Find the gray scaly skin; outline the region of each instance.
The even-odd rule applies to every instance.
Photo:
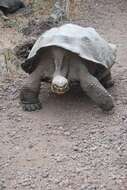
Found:
[[[82,70],[80,70],[80,84],[84,92],[86,92],[87,95],[101,108],[106,111],[110,110],[112,109],[114,105],[113,106],[113,101],[111,96],[108,92],[102,85],[97,78],[96,78],[89,73],[87,69],[83,64],[82,66]]]
[[[44,55],[46,57],[43,57],[39,63],[36,69],[30,75],[22,89],[20,95],[21,102],[24,110],[29,111],[33,111],[41,109],[41,104],[38,97],[40,91],[41,81],[48,72],[48,76],[51,80],[51,86],[54,92],[58,93],[59,94],[66,92],[68,89],[68,84],[71,82],[75,81],[79,81],[81,87],[86,94],[103,110],[109,111],[110,110],[114,107],[113,101],[111,96],[108,92],[102,85],[98,79],[91,74],[81,58],[78,56],[74,54],[69,55],[67,51],[61,48],[56,47],[52,47],[54,48],[51,48],[51,56],[49,56],[49,50],[48,52],[48,56]],[[110,71],[109,72],[103,81],[104,84],[110,84],[111,80]],[[49,63],[49,59],[52,64],[50,66]],[[45,63],[47,62],[48,64]]]
[[[40,72],[42,68],[41,69],[41,65],[39,65],[35,71],[31,74],[27,80],[25,85],[23,87],[20,94],[20,99],[22,103],[23,109],[26,111],[33,111],[41,109],[41,104],[38,97],[39,95],[41,83],[41,74]]]

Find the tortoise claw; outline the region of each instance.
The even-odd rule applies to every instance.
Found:
[[[114,106],[113,102],[110,98],[108,103],[107,101],[107,104],[101,104],[100,107],[104,112],[107,112],[111,111],[114,107]]]
[[[101,82],[102,85],[107,89],[112,87],[112,85],[113,87],[115,82],[113,80],[109,80],[105,82]]]
[[[43,107],[42,106],[40,102],[36,103],[22,103],[23,110],[26,111],[30,111],[28,112],[39,110]]]
[[[105,88],[110,88],[115,85],[113,84],[116,83],[112,80],[111,80],[107,81],[107,83],[105,84]]]

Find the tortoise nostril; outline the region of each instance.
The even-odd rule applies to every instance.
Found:
[[[53,88],[60,89],[66,89],[68,86],[67,82],[66,84],[65,84],[62,86],[56,85],[58,84],[53,84]]]

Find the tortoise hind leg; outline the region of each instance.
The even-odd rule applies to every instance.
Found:
[[[108,70],[107,69],[106,74],[100,81],[100,82],[105,88],[109,88],[113,86],[114,85],[114,81],[112,79],[111,72],[112,71]]]
[[[38,97],[39,96],[41,81],[41,70],[39,69],[42,69],[38,66],[36,70],[31,74],[30,74],[28,79],[27,80],[27,81],[23,87],[22,88],[20,94],[20,98],[22,106],[25,111],[31,111],[40,110],[41,108],[41,104]]]

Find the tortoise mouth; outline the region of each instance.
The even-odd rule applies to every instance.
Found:
[[[60,95],[64,94],[69,90],[69,86],[70,85],[66,84],[65,85],[61,87],[56,85],[57,84],[51,84],[51,89],[53,93]]]

